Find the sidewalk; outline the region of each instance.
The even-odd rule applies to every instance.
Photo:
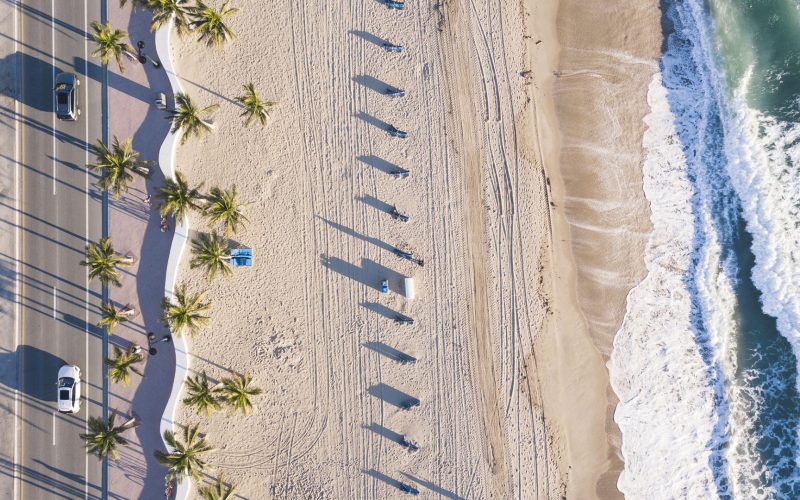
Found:
[[[139,314],[129,322],[117,326],[109,344],[125,348],[132,342],[147,348],[147,332],[154,332],[159,340],[169,331],[160,323],[161,308],[160,303],[164,293],[166,267],[173,232],[161,233],[156,207],[156,188],[164,182],[158,166],[152,166],[150,180],[137,179],[129,188],[129,193],[117,200],[111,197],[109,201],[109,231],[118,253],[133,253],[137,260],[135,265],[124,270],[121,288],[111,287],[110,298],[119,305],[131,304]],[[154,460],[153,450],[164,448],[159,433],[160,420],[171,389],[175,365],[174,349],[171,344],[159,343],[157,356],[147,356],[143,366],[144,378],[133,373],[131,386],[109,383],[109,409],[127,417],[135,415],[142,424],[127,436],[132,444],[121,449],[119,461],[109,461],[109,498],[163,498],[165,469]],[[154,101],[158,91],[170,95],[169,83],[162,69],[155,69],[149,62],[144,65],[124,58],[125,73],[121,74],[114,63],[109,66],[108,83],[109,91],[108,98],[109,143],[116,134],[121,141],[133,136],[133,146],[143,160],[157,160],[159,149],[169,129],[164,112],[155,108]],[[154,36],[149,30],[150,13],[140,7],[132,13],[129,5],[121,9],[118,2],[109,2],[109,19],[113,27],[128,31],[132,47],[140,40],[145,42],[145,53],[156,59]],[[152,196],[152,209],[143,201],[147,193]]]

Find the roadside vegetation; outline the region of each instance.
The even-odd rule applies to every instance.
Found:
[[[215,186],[205,191],[203,184],[193,185],[180,171],[172,178],[166,178],[155,194],[159,215],[181,224],[191,211],[205,218],[209,230],[199,233],[192,241],[191,269],[201,268],[210,282],[217,276],[226,277],[232,275],[232,236],[244,230],[249,221],[244,211],[249,204],[241,200],[234,184],[225,187]],[[220,51],[237,37],[229,22],[239,10],[226,0],[216,7],[205,0],[120,0],[120,6],[147,10],[151,13],[150,29],[154,31],[170,25],[181,38],[195,36],[198,42]],[[237,486],[225,483],[221,473],[211,482],[200,484],[209,467],[204,457],[214,449],[195,425],[189,425],[177,435],[171,430],[163,432],[168,451],[154,450],[155,459],[167,468],[169,481],[191,478],[198,482],[198,494],[203,500],[232,499]],[[235,373],[217,380],[211,379],[204,371],[185,380],[183,403],[204,417],[226,408],[230,414],[248,415],[255,407],[256,398],[264,391],[254,385],[248,373]],[[90,148],[95,160],[85,166],[95,175],[95,185],[118,199],[140,178],[148,179],[155,162],[141,159],[131,137],[122,140],[115,136],[109,144],[99,140]],[[192,291],[182,284],[176,286],[172,296],[163,298],[161,320],[173,335],[196,336],[208,322],[211,304],[204,299],[205,291]],[[220,104],[201,105],[185,92],[174,95],[174,106],[166,110],[165,117],[170,123],[170,133],[178,135],[181,146],[191,139],[201,139],[214,131],[213,114]],[[101,459],[118,459],[119,447],[129,444],[122,434],[139,424],[134,418],[119,425],[113,412],[106,420],[93,417],[89,419],[88,432],[80,435],[89,453]],[[105,286],[122,286],[120,268],[136,263],[132,255],[121,255],[115,250],[110,237],[86,245],[86,258],[79,263],[87,267],[89,278],[98,280]],[[124,58],[134,61],[140,56],[131,45],[128,32],[113,27],[110,22],[101,23],[96,21],[91,24],[92,55],[106,67],[112,62],[124,73]],[[142,366],[145,359],[141,347],[132,344],[124,348],[115,344],[105,362],[111,382],[129,385],[134,375],[144,376]],[[229,100],[241,108],[242,125],[247,128],[258,122],[262,127],[270,124],[272,111],[280,104],[276,101],[264,99],[251,81],[243,86],[243,94]],[[107,299],[100,304],[100,318],[96,325],[111,335],[118,326],[129,322],[138,312],[128,305],[120,306]]]

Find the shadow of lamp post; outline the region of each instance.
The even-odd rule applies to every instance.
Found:
[[[154,346],[160,342],[169,342],[172,340],[170,335],[166,334],[159,340],[157,340],[157,336],[152,332],[148,332],[148,342],[149,348],[148,350],[149,354],[153,356],[157,354],[157,348]]]
[[[138,51],[138,55],[137,53],[138,60],[141,64],[145,64],[149,59],[152,64],[155,68],[160,68],[161,64],[160,62],[151,58],[144,53],[145,41],[138,41],[137,43]]]

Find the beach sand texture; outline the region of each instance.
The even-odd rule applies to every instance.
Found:
[[[590,3],[573,0],[560,0],[556,24],[560,49],[553,87],[555,109],[560,135],[559,168],[550,170],[555,208],[553,249],[555,276],[554,282],[555,322],[565,337],[545,349],[564,364],[548,372],[547,378],[562,378],[553,391],[547,390],[545,400],[551,410],[562,413],[567,452],[573,467],[570,482],[577,499],[595,495],[605,498],[621,498],[616,484],[622,465],[619,454],[620,435],[612,416],[618,400],[609,385],[606,366],[613,340],[625,313],[626,295],[644,277],[644,245],[651,229],[649,208],[642,189],[642,145],[647,87],[656,71],[661,41],[659,5],[655,2],[632,2],[612,0]],[[602,404],[605,408],[599,415],[593,411],[577,415],[568,411],[580,402],[591,410]],[[580,385],[584,390],[558,394],[558,387]],[[587,342],[595,347],[594,355],[586,349]],[[582,356],[571,355],[577,345]],[[595,490],[582,490],[588,485],[597,485]]]
[[[541,392],[533,345],[546,328],[550,217],[534,130],[524,128],[531,109],[526,93],[524,50],[523,14],[518,0],[409,2],[405,11],[391,11],[376,1],[304,2],[237,1],[241,11],[230,21],[239,38],[218,52],[188,40],[174,43],[173,56],[185,88],[201,105],[219,103],[214,134],[179,148],[177,167],[192,181],[225,187],[236,183],[251,223],[233,239],[255,249],[255,265],[208,284],[201,271],[188,268],[188,253],[179,276],[193,290],[208,289],[213,319],[191,343],[192,373],[206,371],[212,379],[247,370],[265,391],[247,418],[219,412],[207,418],[180,407],[179,423],[199,423],[217,449],[208,460],[248,498],[384,498],[400,496],[397,480],[416,485],[423,493],[462,498],[558,498],[566,492],[560,440],[542,412]],[[268,127],[244,129],[234,98],[250,80],[265,97],[282,102]],[[404,242],[426,261],[423,268],[395,256],[390,250]],[[404,277],[414,276],[418,296],[411,302],[402,297]],[[421,451],[410,455],[397,442],[403,433],[419,442]],[[389,137],[382,128],[388,122],[409,133],[407,140]],[[380,45],[384,39],[407,46],[402,54],[387,54]],[[414,366],[393,362],[394,349],[418,358]],[[393,99],[381,93],[388,84],[408,91],[406,97]],[[405,224],[392,219],[387,211],[394,205],[411,217]],[[394,179],[387,173],[398,165],[412,171],[408,179]],[[413,317],[415,325],[396,325],[391,318],[397,312]],[[422,405],[407,412],[397,406],[407,398],[417,398]],[[196,214],[191,217],[192,230],[204,230],[205,222]],[[389,279],[390,293],[382,296],[377,289],[382,278]]]

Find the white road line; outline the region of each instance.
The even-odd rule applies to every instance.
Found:
[[[57,289],[54,285],[53,290],[53,318],[56,319],[57,303]]]
[[[55,108],[56,104],[55,99],[55,92],[51,90],[53,97],[54,112],[52,114],[52,179],[53,183],[52,188],[53,195],[56,195],[56,125]],[[52,76],[52,84],[51,89],[55,88],[56,67],[55,54],[55,0],[51,0],[51,30],[52,34],[51,41],[51,54]]]
[[[85,149],[85,164],[89,164],[89,95],[88,91],[89,87],[88,68],[88,39],[84,40],[84,95],[83,104],[85,111],[83,114],[85,129],[86,144]],[[85,360],[84,367],[86,375],[84,380],[89,380],[89,299],[89,284],[88,267],[86,272],[85,327]],[[89,222],[89,178],[88,169],[84,169],[85,173],[85,212],[86,216],[85,227],[85,243],[88,244]],[[89,499],[89,459],[88,454],[84,454],[85,464],[85,470],[84,474],[85,482],[85,499]],[[89,26],[88,17],[88,0],[84,0],[84,30],[88,31]],[[85,433],[89,433],[88,418],[84,422]],[[89,401],[89,388],[90,384],[86,384],[87,388],[86,393],[84,397]],[[86,404],[87,417],[89,412],[89,405]],[[103,395],[101,390],[101,401]]]
[[[17,298],[14,305],[14,343],[15,351],[18,352],[20,333],[20,278],[20,210],[20,191],[19,187],[20,177],[20,167],[19,163],[20,153],[20,122],[15,122],[15,206],[16,210],[15,219],[15,272],[16,276],[15,283],[15,294]],[[14,465],[13,498],[19,498],[19,484],[17,470],[20,465],[19,442],[19,435],[21,428],[19,421],[20,410],[19,389],[14,389],[15,399],[14,454]],[[19,12],[22,4],[17,4],[14,9],[14,37],[15,53],[19,55],[19,25],[20,21]],[[17,58],[17,87],[16,91],[21,98],[22,90],[19,85],[21,78],[21,66],[19,62],[22,58]],[[15,100],[15,110],[16,116],[20,116],[20,98]]]
[[[52,445],[55,446],[56,444],[56,414],[54,411],[52,414]]]

